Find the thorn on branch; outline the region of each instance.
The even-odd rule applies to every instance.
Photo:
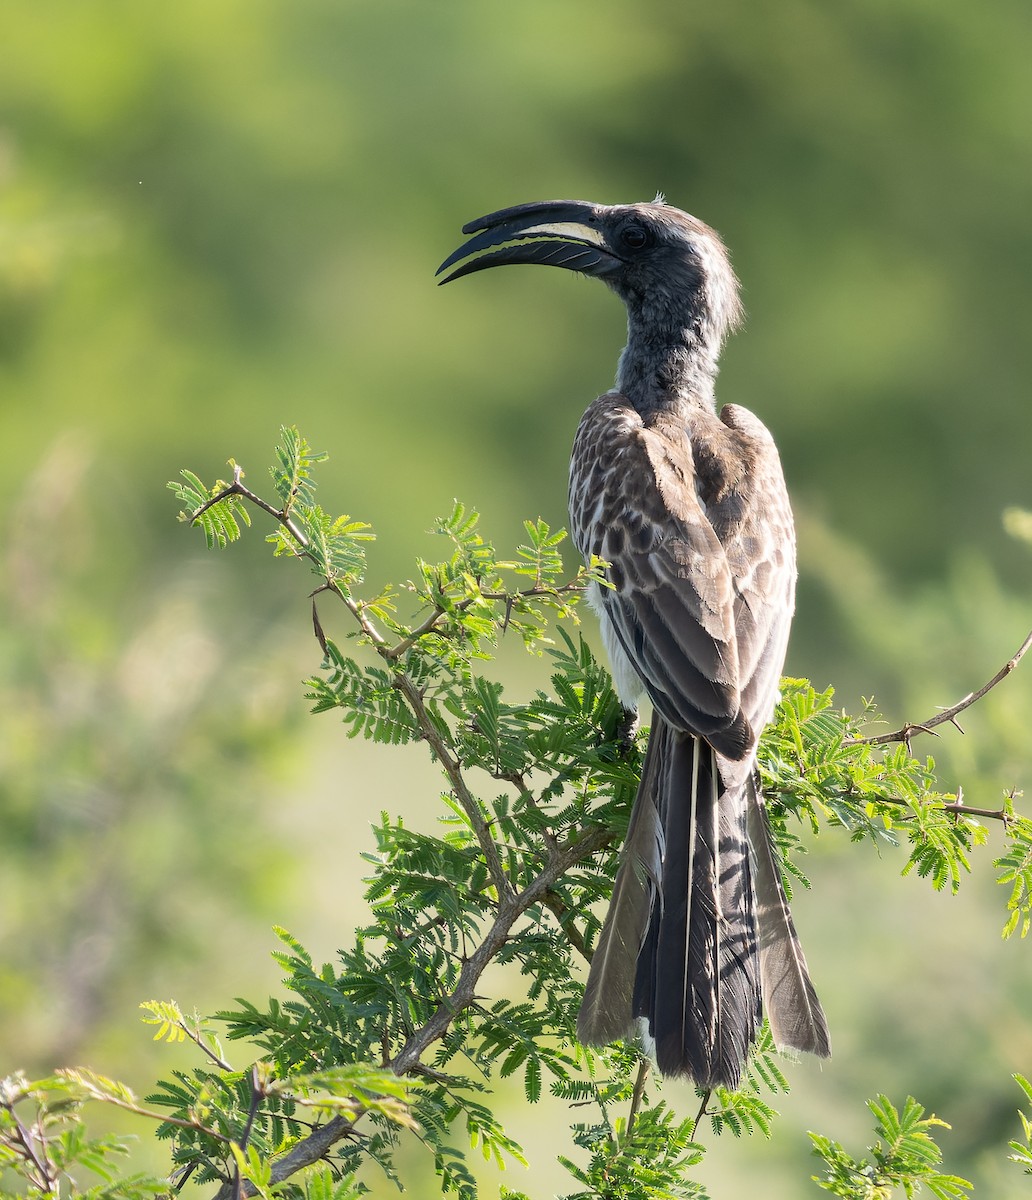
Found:
[[[312,594],[312,616],[313,630],[324,656],[328,656],[328,648],[326,636],[319,616],[315,594]]]
[[[173,1169],[169,1176],[169,1183],[173,1191],[177,1194],[182,1191],[182,1189],[199,1166],[199,1162],[195,1161]]]

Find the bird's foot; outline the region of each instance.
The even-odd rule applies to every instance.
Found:
[[[616,729],[616,744],[622,757],[628,757],[635,748],[635,736],[639,727],[639,717],[637,707],[623,710],[623,716]]]

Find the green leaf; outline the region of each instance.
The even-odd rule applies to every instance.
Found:
[[[180,520],[197,525],[203,530],[208,549],[223,548],[240,538],[242,526],[250,526],[250,514],[241,496],[227,492],[229,485],[219,479],[209,490],[193,472],[184,469],[181,473],[182,482],[172,481],[167,485],[186,507],[179,515]],[[224,493],[223,498],[213,505],[208,502]]]
[[[275,490],[281,502],[283,513],[287,514],[296,506],[311,506],[314,501],[315,484],[312,475],[312,467],[327,460],[329,456],[323,452],[314,452],[295,426],[283,426],[281,430],[281,442],[276,448],[277,463],[270,468]]]

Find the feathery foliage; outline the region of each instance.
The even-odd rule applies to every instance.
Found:
[[[827,1166],[823,1178],[813,1177],[822,1189],[849,1200],[877,1200],[900,1193],[909,1198],[925,1187],[939,1200],[964,1200],[972,1186],[964,1179],[937,1171],[942,1156],[929,1131],[936,1127],[949,1128],[948,1124],[933,1115],[925,1117],[923,1107],[908,1095],[902,1110],[897,1110],[886,1096],[880,1095],[867,1103],[876,1120],[877,1141],[869,1148],[869,1158],[857,1160],[848,1154],[839,1143],[823,1136],[811,1133],[815,1153]]]

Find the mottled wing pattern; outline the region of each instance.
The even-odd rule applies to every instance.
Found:
[[[794,520],[777,449],[769,432],[759,419],[743,407],[726,405],[718,418],[729,432],[721,435],[731,445],[738,445],[739,458],[748,474],[741,480],[724,480],[725,494],[709,495],[704,488],[702,495],[710,521],[723,548],[734,583],[734,627],[739,657],[741,707],[757,736],[773,717],[794,609],[796,572]],[[697,460],[703,468],[706,442],[692,435]],[[716,482],[720,473],[702,471],[702,479]]]
[[[764,426],[744,409],[728,405],[720,416],[697,409],[686,415],[666,412],[643,418],[617,393],[607,393],[588,408],[578,431],[571,464],[571,516],[574,540],[583,554],[605,558],[612,588],[602,589],[603,610],[623,649],[636,668],[657,711],[676,728],[703,735],[723,757],[750,758],[759,731],[771,715],[783,659],[793,604],[794,554],[791,513],[775,447]]]

